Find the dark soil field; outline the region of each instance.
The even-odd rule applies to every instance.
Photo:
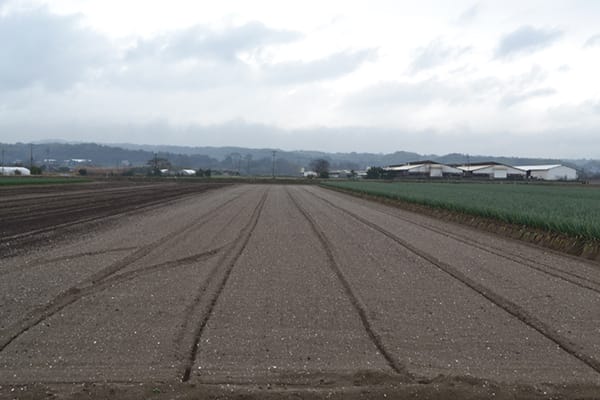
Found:
[[[109,398],[154,399],[395,398],[600,399],[600,265],[467,227],[313,186],[249,185],[92,183],[76,185],[0,189],[0,399],[99,399]]]

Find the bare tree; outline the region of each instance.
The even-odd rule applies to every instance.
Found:
[[[330,165],[329,161],[328,161],[324,159],[316,159],[311,161],[310,166],[313,171],[317,173],[317,175],[321,178],[328,178],[329,176],[329,171]]]

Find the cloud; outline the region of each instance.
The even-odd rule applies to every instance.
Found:
[[[131,60],[149,57],[159,57],[171,60],[196,59],[207,57],[227,61],[234,61],[240,53],[257,50],[265,46],[292,42],[303,37],[300,33],[292,31],[271,29],[257,21],[219,31],[215,31],[199,25],[153,38],[149,40],[140,40],[128,53],[127,58]]]
[[[584,47],[591,47],[600,46],[600,34],[597,34],[592,36],[585,42]]]
[[[187,89],[210,88],[222,86],[269,84],[294,84],[334,79],[356,70],[362,63],[376,57],[376,51],[371,49],[340,52],[313,61],[305,62],[300,60],[275,63],[266,62],[259,57],[252,57],[253,63],[249,64],[246,57],[239,57],[243,53],[257,53],[267,46],[291,43],[303,37],[299,32],[271,29],[258,22],[251,23],[217,32],[202,26],[196,26],[143,41],[138,41],[134,47],[128,50],[121,68],[113,73],[121,85],[170,89]]]
[[[268,65],[264,65],[262,73],[266,82],[278,84],[287,84],[308,82],[312,82],[337,78],[352,72],[365,62],[374,59],[376,55],[375,51],[371,49],[365,49],[360,51],[348,52],[342,52],[309,62],[294,61]]]
[[[382,82],[355,93],[348,97],[345,104],[353,108],[378,108],[394,106],[420,106],[429,104],[435,102],[443,102],[447,103],[460,101],[461,97],[457,89],[435,79],[429,79],[424,81],[414,82]]]
[[[439,38],[429,43],[426,47],[417,48],[416,52],[416,56],[412,62],[410,68],[413,73],[432,68],[444,63],[452,59],[456,58],[470,50],[470,47],[451,47],[444,44]]]
[[[77,16],[59,16],[51,14],[44,7],[36,10],[20,13],[10,14],[0,17],[0,90],[20,89],[37,84],[53,90],[63,90],[70,87],[83,78],[89,71],[101,66],[110,58],[110,49],[104,38],[87,29],[81,27]]]
[[[523,91],[530,90],[532,86],[536,86],[541,84],[545,82],[548,78],[548,72],[538,65],[533,65],[530,70],[526,72],[512,77],[507,81],[505,85],[509,90],[516,91]]]
[[[510,94],[503,97],[500,103],[506,107],[510,107],[517,104],[530,100],[534,98],[545,97],[551,96],[557,93],[556,89],[550,88],[542,88],[515,94]]]
[[[555,29],[539,29],[529,26],[523,26],[506,35],[501,39],[496,51],[496,57],[499,58],[511,57],[517,54],[525,54],[534,52],[549,46],[556,41],[563,35],[562,31]]]
[[[458,17],[458,21],[457,22],[462,25],[467,24],[471,22],[476,18],[480,11],[480,5],[481,4],[477,3],[467,9]]]

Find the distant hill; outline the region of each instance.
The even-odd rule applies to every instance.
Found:
[[[67,143],[54,141],[33,144],[33,158],[35,163],[40,165],[44,163],[44,159],[54,159],[60,162],[72,159],[90,159],[94,166],[109,167],[126,164],[137,166],[144,166],[154,157],[155,152],[159,157],[168,159],[174,166],[183,168],[224,169],[238,171],[242,174],[263,175],[270,175],[272,170],[272,155],[275,150],[276,173],[282,175],[297,175],[301,167],[308,168],[312,160],[322,158],[329,161],[332,169],[346,169],[363,170],[370,166],[384,166],[428,159],[442,163],[453,164],[491,161],[514,165],[523,164],[537,164],[560,163],[572,166],[589,173],[600,174],[600,160],[569,160],[473,155],[455,153],[443,155],[424,155],[412,152],[398,151],[386,154],[378,153],[331,153],[305,150],[289,151],[278,149],[257,149],[237,147],[195,147],[160,145],[141,145],[124,143],[111,145],[92,143]],[[4,159],[7,166],[18,162],[28,166],[30,155],[30,145],[25,143],[0,144],[4,152]]]

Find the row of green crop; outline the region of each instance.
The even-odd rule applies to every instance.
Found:
[[[325,186],[331,186],[363,193],[411,202],[499,220],[505,222],[539,228],[584,238],[600,240],[600,189],[581,187],[547,186],[515,184],[474,184],[422,183],[335,182],[327,182]]]
[[[59,184],[78,183],[87,182],[90,180],[78,178],[42,177],[0,177],[0,186],[28,185],[31,184]]]

